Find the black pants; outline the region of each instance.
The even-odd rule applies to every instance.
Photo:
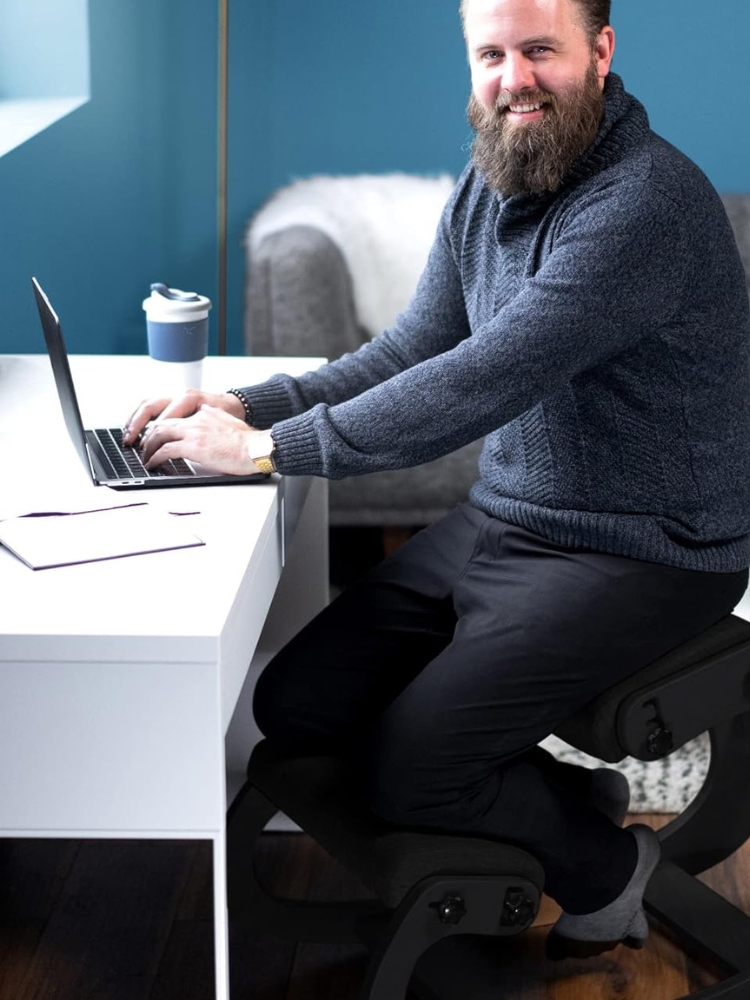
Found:
[[[633,839],[580,798],[585,784],[564,781],[564,768],[535,745],[594,696],[730,613],[747,587],[748,571],[731,574],[696,572],[616,556],[571,550],[493,518],[466,504],[419,534],[329,606],[276,656],[259,679],[255,697],[255,718],[267,738],[292,747],[343,751],[361,761],[361,789],[373,812],[397,824],[493,838],[517,844],[536,856],[546,870],[546,891],[570,912],[591,912],[619,894],[635,864]]]

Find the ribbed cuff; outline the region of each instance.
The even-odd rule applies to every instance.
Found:
[[[276,421],[285,420],[291,416],[291,410],[289,398],[285,388],[273,379],[263,383],[242,388],[238,390],[246,400],[252,410],[252,426],[261,429],[269,429]]]
[[[325,472],[319,437],[316,428],[316,407],[302,414],[273,424],[272,435],[275,444],[274,461],[278,473],[289,475],[304,475],[325,476]]]

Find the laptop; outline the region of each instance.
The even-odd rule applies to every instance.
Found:
[[[182,486],[244,484],[268,481],[269,476],[261,473],[244,476],[236,476],[218,472],[200,464],[184,460],[172,460],[157,468],[149,470],[142,464],[139,449],[122,445],[122,428],[84,429],[75,391],[60,322],[49,300],[35,277],[31,278],[38,310],[66,426],[73,445],[95,484],[108,486],[117,489],[140,489]]]

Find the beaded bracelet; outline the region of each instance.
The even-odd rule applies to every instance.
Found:
[[[252,426],[253,422],[252,411],[251,405],[243,393],[238,389],[232,388],[227,390],[227,393],[233,395],[240,400],[245,411],[245,419],[246,423]]]

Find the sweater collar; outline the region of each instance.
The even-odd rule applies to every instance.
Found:
[[[648,133],[650,127],[647,112],[640,102],[625,91],[622,79],[616,73],[610,73],[605,80],[603,118],[595,140],[574,162],[561,187],[557,191],[542,195],[521,195],[508,198],[497,195],[506,215],[525,215],[531,210],[546,206],[561,195],[564,191],[611,166],[628,154]]]
[[[638,100],[626,92],[621,77],[611,72],[606,79],[604,91],[604,112],[602,122],[594,142],[573,164],[563,186],[577,183],[617,162],[631,151],[649,132],[650,125],[646,110]]]

